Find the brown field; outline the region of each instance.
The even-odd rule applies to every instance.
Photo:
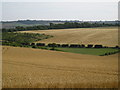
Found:
[[[109,27],[103,28],[104,27],[100,28],[85,28],[69,29],[59,29],[47,30],[43,30],[27,31],[23,31],[21,32],[37,33],[42,33],[50,35],[52,35],[55,37],[47,39],[45,40],[39,41],[37,42],[47,43],[45,44],[52,43],[65,43],[69,44],[74,43],[81,44],[81,43],[86,45],[89,44],[101,44],[107,46],[114,46],[118,45],[118,28],[116,27]]]
[[[117,86],[118,80],[118,54],[107,56],[98,56],[86,55],[70,53],[53,51],[44,50],[28,48],[13,47],[3,46],[3,82],[3,87],[22,87],[47,88],[51,88],[51,87],[55,88],[60,87],[68,88],[66,87],[83,88],[110,88],[119,87]],[[96,29],[91,31],[88,31],[86,28],[86,33],[82,32],[81,33],[82,29],[74,31],[71,29],[69,33],[66,29],[62,34],[62,31],[57,30],[53,32],[51,32],[51,34],[56,35],[56,38],[58,38],[63,41],[74,42],[74,41],[70,41],[67,37],[65,41],[64,39],[67,32],[69,34],[71,39],[74,40],[76,36],[78,33],[79,40],[83,37],[79,35],[80,34],[81,34],[89,36],[85,38],[82,39],[85,39],[89,37],[93,35],[92,32],[96,32],[97,35]],[[113,35],[117,35],[116,34],[113,29],[110,29],[111,32],[113,32]],[[37,31],[40,32],[44,32],[48,34],[49,33],[50,34],[50,31]],[[110,34],[109,30],[102,30],[104,31],[109,34]],[[97,39],[92,37],[90,37],[95,40]],[[58,39],[52,38],[56,40],[55,42],[57,42],[57,40]],[[103,38],[101,35],[98,37]],[[99,30],[98,30],[98,32],[103,32]],[[43,41],[47,43],[47,40]],[[111,42],[115,42],[114,40],[112,41],[111,39]],[[62,37],[59,36],[61,33]],[[104,37],[105,35],[109,36],[110,35],[105,34]],[[111,36],[114,38],[115,38],[115,36]],[[88,32],[91,34],[87,35],[87,34],[89,33]],[[75,36],[74,34],[75,32],[76,34]],[[109,40],[107,43],[110,42]],[[108,37],[104,38],[107,39],[107,38]],[[72,37],[70,36],[73,35]],[[52,40],[51,38],[50,41]]]

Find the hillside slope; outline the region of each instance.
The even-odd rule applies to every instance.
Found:
[[[118,74],[117,69],[118,71],[118,55],[103,56],[98,56],[86,55],[70,53],[53,51],[44,50],[28,48],[13,47],[3,46],[3,87],[50,87],[77,87],[77,88],[81,87],[85,88],[90,87],[90,88],[97,87],[117,87]]]
[[[54,30],[56,29],[50,30],[44,30],[28,31],[24,31],[22,32],[37,33],[44,33],[48,35],[53,35],[54,37],[52,38],[40,41],[37,42],[48,43],[46,44],[51,43],[65,43],[69,44],[73,43],[80,44],[101,44],[107,46],[114,46],[118,45],[118,28],[116,27],[107,27],[105,28],[86,28],[70,29],[60,29]]]

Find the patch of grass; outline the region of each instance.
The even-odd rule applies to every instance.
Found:
[[[105,56],[115,54],[120,52],[120,50],[119,49],[111,48],[59,48],[55,47],[54,49],[51,47],[38,47],[39,49],[43,49],[56,51],[67,52],[74,53],[83,54],[94,55],[101,56]]]
[[[69,52],[74,53],[84,54],[95,55],[102,55],[106,53],[118,52],[119,50],[118,49],[108,48],[56,48],[56,52],[57,51]]]

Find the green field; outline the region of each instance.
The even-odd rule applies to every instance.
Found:
[[[118,51],[118,49],[108,48],[55,48],[55,50],[66,52],[76,53],[83,54],[96,55],[104,55],[106,53],[113,53],[113,52],[117,53]]]

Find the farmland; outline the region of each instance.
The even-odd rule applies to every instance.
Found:
[[[37,42],[47,43],[45,44],[52,43],[58,43],[62,44],[63,43],[70,44],[74,43],[72,44],[86,44],[84,45],[91,44],[101,44],[107,46],[114,46],[118,45],[118,28],[116,27],[101,27],[97,28],[85,28],[69,29],[59,29],[47,30],[43,30],[27,31],[23,31],[21,32],[36,33],[43,33],[45,34],[55,36],[52,38],[40,41]]]
[[[24,88],[22,87],[46,88],[64,87],[85,88],[103,88],[112,88],[117,87],[118,73],[118,54],[116,54],[108,56],[101,57],[101,56],[88,55],[71,53],[65,52],[52,51],[37,49],[27,48],[15,47],[3,46],[3,87],[7,87],[5,88],[12,87],[17,87]]]
[[[120,52],[120,50],[116,48],[72,48],[66,47],[68,48],[58,47],[54,47],[54,50],[53,47],[49,47],[47,46],[43,47],[35,46],[34,48],[34,46],[31,48],[39,49],[50,50],[54,51],[67,52],[80,54],[84,54],[93,55],[102,56],[115,54]],[[31,47],[31,46],[30,45],[30,47]]]
[[[6,46],[2,46],[3,66],[3,74],[2,72],[3,78],[3,87],[6,88],[13,88],[17,87],[22,88],[117,88],[118,86],[118,54],[116,54],[105,56],[97,56],[104,53],[113,52],[117,51],[117,49],[107,48],[61,48],[55,47],[55,50],[49,50],[34,48],[18,47]],[[118,45],[118,31],[117,27],[102,27],[100,28],[88,28],[66,29],[62,29],[44,30],[24,31],[20,31],[18,32],[25,33],[38,33],[44,35],[49,35],[54,37],[52,37],[47,39],[43,39],[39,41],[35,42],[36,43],[42,43],[49,44],[47,43],[68,44],[86,44],[84,45],[91,44],[98,44],[102,45],[109,46],[109,47]],[[54,51],[57,50],[59,51]]]
[[[120,37],[119,33],[120,21],[118,18],[120,15],[117,14],[120,9],[120,3],[118,4],[117,0],[109,2],[107,0],[95,2],[92,0],[60,0],[24,0],[23,2],[19,0],[15,1],[16,0],[3,0],[0,7],[1,7],[2,15],[0,23],[1,28],[0,29],[0,49],[1,53],[0,70],[0,86],[4,90],[15,90],[13,89],[22,90],[34,90],[38,89],[45,90],[57,89],[62,90],[72,90],[76,89],[79,90],[83,89],[85,90],[89,89],[94,90],[104,89],[109,90],[117,90],[120,85],[119,77],[120,73],[119,67],[120,41],[119,39]]]
[[[114,49],[110,48],[112,49],[108,48],[103,48],[99,49],[91,48],[56,48],[57,50],[67,52],[77,53],[82,54],[96,55],[102,55],[106,53],[113,52],[117,52],[118,50],[119,49]]]

